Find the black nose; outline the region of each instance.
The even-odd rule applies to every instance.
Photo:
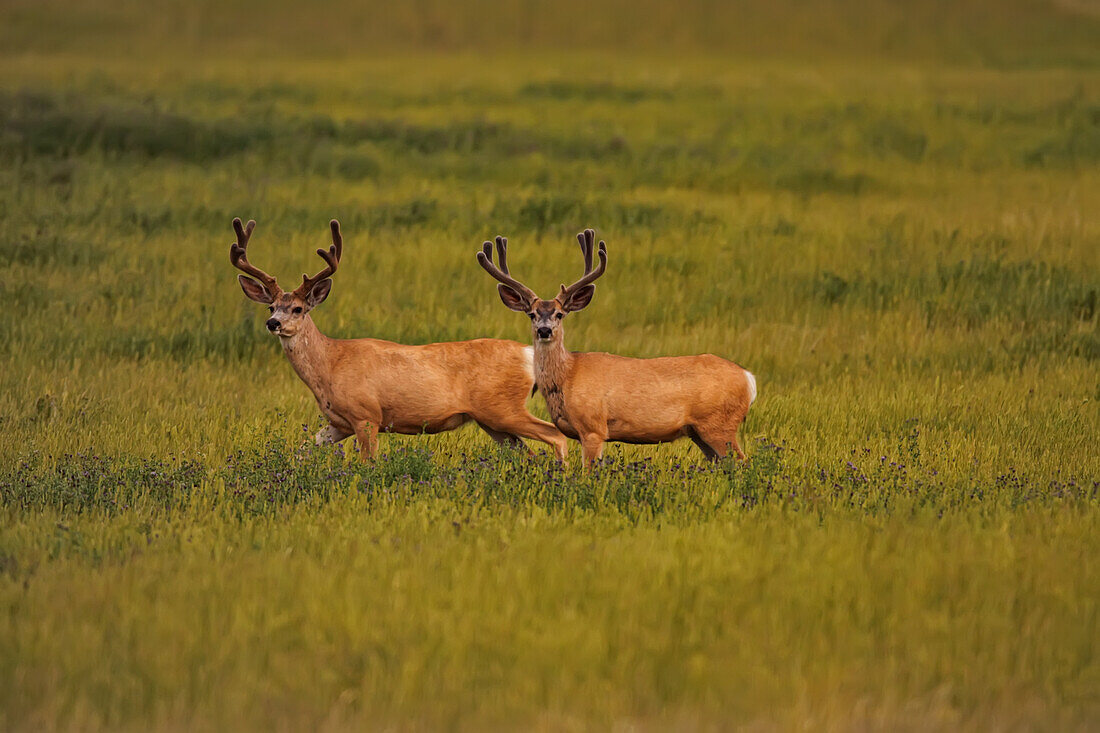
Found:
[[[266,322],[266,326],[269,331],[274,331],[280,327],[281,323],[278,319],[272,318]]]
[[[551,328],[547,327],[538,327],[536,332],[539,339],[550,339],[552,332]]]

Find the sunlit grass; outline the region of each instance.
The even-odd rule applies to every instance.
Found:
[[[125,2],[100,17],[100,29],[57,22],[38,38],[25,36],[49,6],[13,5],[0,36],[10,41],[0,61],[0,430],[0,726],[6,729],[293,728],[834,728],[1093,728],[1100,719],[1097,594],[1100,364],[1100,87],[1090,21],[1023,4],[1011,11],[1049,34],[1026,44],[975,29],[964,9],[937,37],[919,12],[911,29],[868,39],[866,64],[844,24],[803,18],[764,60],[725,52],[713,34],[733,22],[723,6],[703,46],[674,56],[641,35],[630,49],[552,50],[553,22],[537,26],[529,52],[507,43],[487,60],[453,36],[470,21],[425,4],[443,23],[433,39],[397,9],[378,26],[413,44],[393,55],[348,53],[351,36],[324,14],[309,21],[332,46],[278,46],[297,11],[277,5],[242,45],[217,51],[219,33],[198,33],[214,12],[233,19],[250,8],[171,7],[156,22]],[[317,428],[316,405],[239,289],[227,257],[234,215],[259,220],[249,255],[285,280],[313,266],[331,216],[342,220],[346,257],[316,321],[326,334],[421,342],[491,336],[529,340],[527,320],[504,309],[472,255],[488,236],[509,235],[512,269],[540,293],[578,274],[574,232],[592,225],[608,243],[611,262],[591,307],[566,321],[568,346],[642,356],[715,352],[757,374],[761,391],[744,430],[748,464],[709,466],[689,442],[654,447],[608,446],[608,462],[591,476],[580,473],[577,445],[568,466],[499,450],[481,431],[383,439],[383,459],[371,466],[306,441]],[[761,10],[736,31],[754,38],[782,17]],[[97,51],[142,23],[149,33],[111,54]],[[802,54],[836,41],[836,53],[807,62]],[[584,33],[607,27],[607,10]]]

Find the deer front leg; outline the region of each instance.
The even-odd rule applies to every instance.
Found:
[[[315,445],[325,445],[339,443],[348,437],[353,433],[330,424],[322,428],[314,437]]]
[[[507,433],[530,439],[538,440],[551,446],[559,463],[564,463],[568,450],[568,439],[551,424],[529,415],[511,419],[503,426],[498,426]]]
[[[378,434],[379,430],[378,423],[373,421],[366,421],[357,426],[355,433],[359,446],[360,456],[362,460],[366,461],[371,460],[376,456],[378,447]]]
[[[586,433],[581,436],[582,455],[585,468],[589,471],[594,463],[602,457],[602,453],[606,438],[598,433]]]

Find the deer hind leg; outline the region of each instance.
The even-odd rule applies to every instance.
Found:
[[[505,445],[520,450],[525,450],[530,454],[531,452],[518,436],[514,434],[493,429],[481,422],[477,422],[478,426],[492,438],[498,444]]]
[[[687,430],[687,435],[692,441],[703,453],[708,460],[715,461],[720,458],[718,452],[702,439],[695,428],[689,427]]]
[[[731,426],[727,425],[711,428],[696,427],[692,438],[696,443],[711,460],[717,460],[726,457],[731,449],[740,460],[744,461],[746,457],[740,445],[738,437],[739,420]],[[708,453],[704,445],[708,447],[714,454]]]
[[[736,431],[731,435],[730,444],[738,458],[742,462],[746,460],[746,455],[739,443],[737,432]]]
[[[378,448],[378,435],[379,429],[377,423],[367,421],[356,426],[355,435],[359,445],[360,458],[365,461],[371,460],[376,456]]]
[[[558,462],[564,462],[568,452],[568,439],[552,425],[529,414],[525,414],[495,425],[494,430],[510,434],[513,438],[517,436],[543,442],[553,447]],[[488,433],[491,430],[483,425]]]

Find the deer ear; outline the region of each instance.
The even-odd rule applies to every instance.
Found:
[[[522,295],[512,288],[503,284],[498,284],[498,293],[503,303],[512,310],[522,312],[526,312],[530,305],[526,299]]]
[[[239,275],[238,280],[246,296],[257,303],[270,304],[274,301],[273,295],[262,285],[258,282],[244,275]]]
[[[332,286],[332,282],[331,278],[327,278],[316,283],[310,291],[307,297],[307,302],[311,307],[315,307],[323,302],[328,296]]]
[[[562,304],[562,308],[567,312],[575,312],[581,310],[589,305],[594,295],[595,289],[594,285],[590,284],[578,289],[569,296]]]

